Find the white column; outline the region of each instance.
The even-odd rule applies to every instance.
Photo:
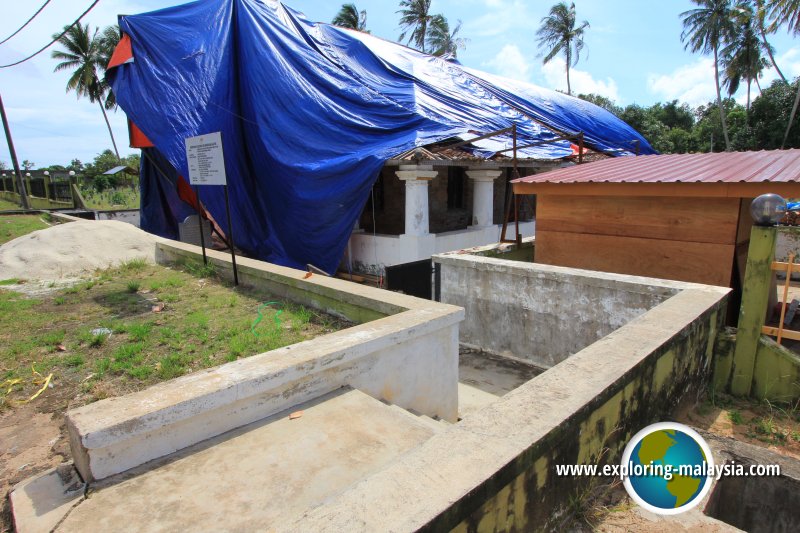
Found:
[[[421,236],[429,234],[429,216],[428,185],[431,180],[437,176],[437,172],[430,165],[401,165],[396,173],[399,179],[405,181],[405,235]]]
[[[474,182],[473,195],[473,215],[472,226],[477,228],[480,227],[485,227],[493,225],[494,200],[494,180],[502,174],[502,170],[479,170],[471,169],[466,172],[467,176]]]

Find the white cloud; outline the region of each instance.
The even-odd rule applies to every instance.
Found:
[[[716,99],[716,92],[714,78],[714,69],[713,58],[701,57],[693,63],[679,67],[669,74],[648,74],[647,84],[648,90],[662,99],[668,101],[677,99],[681,102],[685,102],[692,106],[696,106],[707,103]]]
[[[786,77],[791,80],[800,75],[800,48],[794,47],[783,53],[775,57],[778,66]],[[764,89],[774,80],[780,78],[771,63],[768,68],[764,70],[764,74],[760,81],[761,85]]]
[[[105,122],[98,106],[65,91],[68,72],[52,73],[57,62],[50,57],[51,48],[29,61],[14,67],[0,70],[0,85],[19,160],[28,159],[42,166],[53,164],[67,164],[74,157],[86,162],[91,161],[96,154],[112,146]],[[50,41],[53,33],[75,19],[86,7],[81,3],[64,0],[52,1],[26,28],[0,48],[0,65],[20,60]],[[175,3],[170,0],[107,0],[99,3],[84,20],[92,26],[104,27],[116,23],[118,13],[136,13]],[[31,16],[33,9],[30,2],[8,2],[3,5],[3,29],[0,39],[4,38]],[[121,154],[125,155],[133,151],[127,147],[127,128],[124,112],[108,113]],[[11,163],[3,138],[0,142],[0,160]]]
[[[506,44],[495,57],[483,64],[484,67],[488,67],[493,72],[505,77],[521,81],[529,82],[531,77],[531,65],[520,50],[518,46],[514,44]]]
[[[464,34],[476,37],[487,37],[503,35],[515,28],[523,28],[529,31],[534,20],[537,24],[540,18],[529,12],[530,3],[523,0],[484,0],[486,13],[474,19],[466,21],[464,25]]]
[[[618,103],[621,102],[617,84],[613,78],[608,77],[604,80],[594,78],[589,72],[571,67],[570,72],[570,83],[573,94],[587,94],[592,93],[601,95],[611,99]],[[565,68],[563,60],[556,59],[546,64],[542,65],[541,69],[548,86],[554,89],[566,92],[567,88],[567,84]]]

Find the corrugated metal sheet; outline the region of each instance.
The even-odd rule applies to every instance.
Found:
[[[680,154],[619,157],[561,169],[518,179],[516,183],[679,183],[800,182],[800,149],[785,150],[694,154]]]

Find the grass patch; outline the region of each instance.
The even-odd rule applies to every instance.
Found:
[[[21,280],[18,278],[10,278],[8,279],[0,280],[0,286],[4,286],[13,285],[19,284]]]
[[[132,280],[127,283],[126,287],[128,292],[131,293],[137,293],[139,290],[141,285],[139,281],[135,280]]]
[[[31,232],[49,227],[44,221],[42,221],[39,215],[0,215],[0,245]]]
[[[35,298],[7,290],[0,291],[0,375],[31,376],[31,364],[41,373],[52,372],[57,386],[43,394],[41,398],[57,395],[64,400],[58,405],[75,405],[144,388],[157,382],[299,342],[348,325],[333,318],[290,303],[278,300],[278,304],[262,308],[262,319],[253,332],[251,328],[261,304],[277,300],[273,295],[240,288],[234,290],[213,276],[213,269],[204,267],[201,262],[188,263],[181,268],[165,268],[134,259],[111,269],[96,272],[93,279],[46,296]],[[21,399],[37,392],[32,383],[26,382],[10,392],[9,399]],[[92,334],[99,328],[106,328],[113,333]],[[278,321],[274,319],[277,309],[281,311]]]
[[[741,414],[738,410],[730,410],[732,411],[728,411],[728,417],[729,419],[733,424],[740,425],[744,423],[744,421]]]

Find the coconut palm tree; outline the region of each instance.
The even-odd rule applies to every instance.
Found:
[[[408,34],[407,44],[413,44],[419,51],[426,52],[425,44],[428,37],[428,28],[431,22],[432,18],[429,13],[431,0],[401,0],[399,5],[401,9],[397,13],[401,15],[400,24],[403,31],[398,40],[402,42]]]
[[[730,97],[738,91],[742,78],[747,82],[747,111],[746,120],[750,121],[749,116],[751,97],[751,85],[753,81],[757,81],[763,71],[769,64],[765,56],[769,46],[760,40],[758,16],[750,3],[746,1],[741,1],[732,12],[735,24],[735,31],[730,37],[730,41],[722,51],[722,57],[721,61],[724,68],[723,84],[726,88]]]
[[[549,14],[541,19],[541,24],[537,32],[538,43],[539,47],[547,49],[542,62],[546,64],[558,55],[562,53],[565,59],[567,86],[568,92],[571,96],[570,68],[575,66],[579,60],[580,54],[584,47],[584,38],[586,31],[590,26],[588,22],[584,21],[576,28],[576,18],[575,3],[568,5],[563,2],[551,7]]]
[[[731,149],[727,126],[721,95],[719,69],[720,64],[719,53],[734,31],[734,26],[731,14],[731,0],[691,0],[700,7],[681,13],[683,28],[681,40],[690,52],[713,53],[714,63],[714,71],[717,101],[721,119],[726,151]]]
[[[778,74],[784,83],[788,83],[787,79],[781,70],[778,66],[774,57],[774,49],[767,40],[767,34],[771,34],[775,32],[778,26],[767,21],[770,6],[770,1],[766,5],[764,0],[755,0],[755,11],[759,35],[761,36],[764,48],[768,53],[770,61]]]
[[[428,30],[427,47],[432,55],[448,58],[456,58],[458,50],[465,48],[466,43],[466,39],[457,36],[462,24],[460,19],[451,33],[448,21],[442,14],[432,16]]]
[[[92,103],[97,102],[105,120],[117,158],[120,159],[115,140],[106,112],[107,108],[114,107],[113,101],[109,107],[109,98],[110,88],[99,73],[104,73],[107,61],[109,43],[104,41],[104,34],[100,35],[97,27],[92,33],[88,25],[75,24],[67,29],[66,33],[56,41],[64,48],[52,52],[51,57],[60,61],[53,70],[56,72],[68,70],[73,72],[67,81],[66,92],[75,91],[78,97],[87,97]],[[54,38],[59,36],[55,33]]]
[[[767,3],[767,9],[772,22],[775,27],[786,26],[788,31],[796,35],[800,33],[800,0],[772,0]],[[796,95],[785,132],[784,138],[781,148],[785,146],[787,140],[796,116],[797,110],[800,103],[800,88],[799,86]]]
[[[339,11],[332,21],[332,24],[342,27],[368,33],[366,27],[367,14],[366,10],[359,11],[353,3],[349,3],[342,5]]]

